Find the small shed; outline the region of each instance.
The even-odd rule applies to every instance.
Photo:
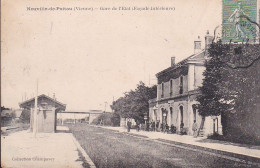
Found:
[[[64,104],[56,100],[56,98],[52,98],[43,94],[39,96],[38,95],[37,116],[36,120],[37,124],[37,129],[36,127],[37,132],[42,132],[46,133],[55,132],[56,130],[56,123],[57,113],[61,111],[65,111],[66,107],[66,104]],[[32,132],[33,128],[34,124],[33,125],[34,119],[34,114],[35,102],[35,98],[33,98],[20,103],[19,104],[20,108],[22,108],[30,113],[30,129]]]

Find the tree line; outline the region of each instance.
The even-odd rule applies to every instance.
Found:
[[[124,93],[124,96],[121,97],[112,103],[111,108],[114,112],[117,115],[123,118],[133,118],[136,122],[143,123],[144,123],[144,116],[149,114],[149,105],[148,101],[151,99],[156,98],[157,94],[157,86],[155,85],[151,87],[146,86],[143,82],[140,81],[136,88],[127,92]]]

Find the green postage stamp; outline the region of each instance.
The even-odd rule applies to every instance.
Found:
[[[257,27],[255,23],[253,23],[257,21],[257,0],[223,0],[223,4],[222,25],[222,41],[225,42],[244,42],[248,41],[251,42],[255,42],[257,39]]]

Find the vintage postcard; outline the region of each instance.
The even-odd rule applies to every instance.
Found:
[[[260,0],[131,0],[1,0],[1,167],[6,168],[142,168],[200,168],[260,167],[260,29]]]

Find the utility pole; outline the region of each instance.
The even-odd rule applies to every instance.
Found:
[[[106,112],[106,108],[107,102],[105,102],[105,108],[104,112]]]
[[[149,88],[150,86],[150,73],[149,75]]]
[[[36,139],[37,127],[37,115],[38,111],[37,113],[38,109],[38,80],[37,78],[36,89],[35,102],[34,115],[33,130],[33,134]]]
[[[113,108],[114,101],[114,95],[113,98],[112,106]],[[114,112],[114,111],[112,107],[112,112]]]
[[[144,61],[144,84],[148,84],[146,82],[146,63]]]

